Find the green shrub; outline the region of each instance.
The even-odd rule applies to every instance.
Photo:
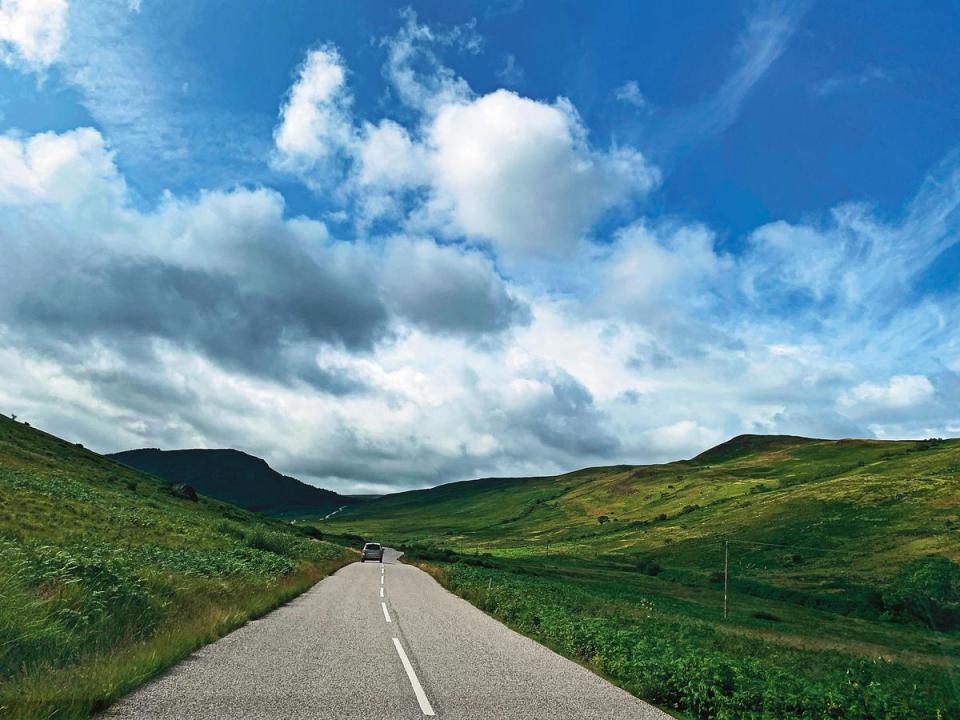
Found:
[[[662,569],[658,562],[651,558],[642,558],[637,565],[637,569],[642,573],[651,576],[658,576]]]
[[[258,528],[246,536],[246,544],[252,548],[269,552],[279,555],[284,556],[292,554],[292,538],[288,535],[282,535],[278,533],[267,531],[261,528]]]
[[[960,627],[960,564],[945,557],[933,556],[910,562],[897,575],[892,583],[883,593],[883,605],[885,610],[895,617],[916,620],[935,630],[951,630]]]
[[[224,520],[217,523],[215,527],[218,532],[229,537],[229,538],[237,540],[244,540],[246,537],[246,532],[241,526],[234,522]]]

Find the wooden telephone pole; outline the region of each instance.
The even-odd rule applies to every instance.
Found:
[[[726,621],[728,614],[728,555],[729,541],[725,539],[724,546],[724,586],[723,609],[723,617]]]

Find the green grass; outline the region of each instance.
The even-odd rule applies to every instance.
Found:
[[[117,464],[73,444],[0,416],[0,716],[23,718],[85,718],[198,648],[290,599],[354,556],[340,546],[317,540],[315,531],[295,528],[207,498],[194,502],[174,497],[168,483]]]
[[[621,577],[594,575],[589,581],[576,583],[552,574],[535,575],[456,562],[428,564],[427,568],[450,589],[517,630],[594,669],[640,697],[696,718],[813,718],[902,719],[959,717],[960,709],[952,676],[926,663],[890,661],[873,655],[855,657],[845,652],[787,647],[768,641],[762,634],[732,633],[686,609],[680,604]],[[777,621],[770,611],[754,611],[756,625]],[[747,623],[747,612],[741,612],[738,622]]]
[[[896,717],[960,718],[960,442],[819,441],[799,438],[744,436],[689,461],[650,466],[595,468],[556,477],[475,481],[386,497],[343,512],[318,527],[403,545],[437,567],[448,586],[515,627],[592,666],[641,696],[694,717]],[[584,654],[565,641],[568,621],[584,632],[597,631],[592,651]],[[723,548],[730,540],[730,617],[723,621]],[[482,594],[499,585],[512,589],[491,606]],[[816,698],[835,698],[829,708]],[[557,622],[544,624],[544,612]]]

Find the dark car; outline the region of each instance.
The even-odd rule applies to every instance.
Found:
[[[383,547],[378,543],[366,543],[363,548],[361,556],[361,562],[365,562],[367,560],[375,560],[383,563]]]

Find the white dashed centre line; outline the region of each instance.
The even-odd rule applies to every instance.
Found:
[[[380,597],[384,597],[384,589],[382,586],[380,589]]]
[[[383,585],[384,583],[384,578],[385,577],[381,576],[380,584]]]
[[[435,714],[429,701],[401,644],[398,638],[393,638],[393,641],[406,673],[415,693],[422,712],[426,716],[434,716]]]
[[[381,604],[383,612],[386,622],[390,623],[391,619],[386,605],[385,602],[381,602]]]

